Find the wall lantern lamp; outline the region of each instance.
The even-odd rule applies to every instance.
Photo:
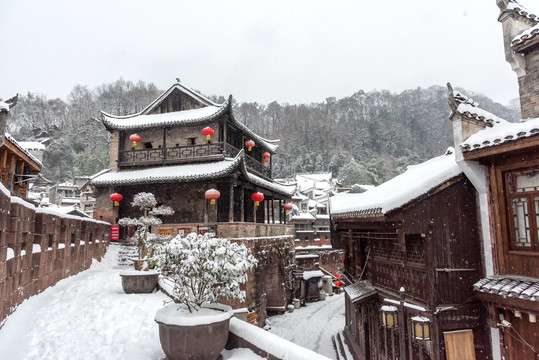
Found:
[[[428,318],[421,316],[413,316],[415,317],[411,317],[413,337],[418,340],[430,340],[430,321]]]
[[[390,329],[396,328],[398,324],[398,316],[397,311],[398,309],[394,306],[389,305],[385,305],[381,307],[382,321],[383,326]]]

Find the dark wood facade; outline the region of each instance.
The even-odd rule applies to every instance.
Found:
[[[482,277],[481,253],[477,220],[476,193],[469,181],[461,175],[429,191],[427,195],[387,214],[375,216],[332,217],[332,239],[334,246],[341,246],[345,252],[345,273],[356,286],[368,282],[375,291],[355,297],[347,295],[345,332],[359,359],[447,359],[443,334],[457,330],[472,329],[475,352],[478,359],[490,358],[484,308],[473,293],[473,284]],[[405,321],[394,330],[383,327],[381,309],[382,305],[395,305],[403,311],[402,317]],[[416,340],[412,335],[411,316],[422,316],[430,320],[431,340]],[[400,305],[400,289],[404,288],[405,306]]]

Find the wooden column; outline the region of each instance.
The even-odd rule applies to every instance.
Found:
[[[240,209],[241,217],[240,221],[243,222],[245,222],[245,214],[244,197],[244,188],[242,184],[240,191],[241,196]]]
[[[272,212],[271,210],[272,216],[272,223],[275,224],[275,198],[273,192],[271,197],[272,203]]]
[[[231,182],[230,184],[229,195],[229,222],[233,222],[234,220],[234,182]]]
[[[168,128],[166,126],[163,130],[163,148],[162,146],[163,155],[162,153],[163,163],[166,161],[167,157],[167,153],[166,136],[166,132]]]
[[[282,201],[283,200],[279,199],[279,224],[282,224],[283,222],[282,209],[283,211],[282,206]]]

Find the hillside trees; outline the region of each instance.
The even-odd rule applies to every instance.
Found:
[[[450,110],[447,104],[447,88],[433,85],[428,89],[416,88],[396,94],[386,90],[361,91],[340,99],[329,97],[321,103],[295,104],[272,102],[266,105],[257,103],[233,103],[235,117],[258,134],[269,139],[281,139],[278,154],[272,160],[274,177],[284,178],[307,172],[330,172],[345,185],[361,182],[367,184],[379,184],[403,172],[408,165],[415,164],[441,154],[453,144],[451,124],[448,118]],[[108,166],[109,134],[98,119],[101,110],[116,115],[126,115],[139,112],[162,93],[154,84],[140,81],[135,83],[121,79],[99,86],[93,90],[84,85],[76,85],[65,101],[31,93],[21,97],[9,124],[9,129],[17,140],[39,140],[48,143],[44,158],[44,175],[53,180],[70,180],[77,175],[90,175]],[[479,102],[481,107],[509,121],[517,121],[520,116],[517,102],[504,107],[483,95],[459,89]],[[225,102],[224,96],[212,95],[211,99],[217,103]]]

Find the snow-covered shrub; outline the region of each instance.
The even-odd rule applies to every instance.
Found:
[[[151,257],[157,246],[172,238],[168,235],[158,235],[150,233],[150,227],[162,224],[162,220],[155,216],[173,215],[175,211],[170,207],[164,205],[157,207],[157,201],[152,193],[141,192],[135,195],[131,206],[139,208],[143,215],[138,218],[123,218],[118,221],[119,225],[124,226],[136,226],[136,230],[132,239],[136,242],[138,249],[139,271],[142,266],[142,260],[147,258],[148,254]]]
[[[257,265],[257,261],[243,244],[232,243],[228,239],[212,237],[210,234],[200,235],[192,233],[183,238],[179,235],[161,247],[156,257],[156,265],[161,274],[167,277],[174,282],[172,296],[175,302],[185,304],[190,311],[199,309],[203,302],[216,303],[222,298],[245,300],[245,292],[240,290],[240,285],[245,283],[247,279],[247,271]]]

